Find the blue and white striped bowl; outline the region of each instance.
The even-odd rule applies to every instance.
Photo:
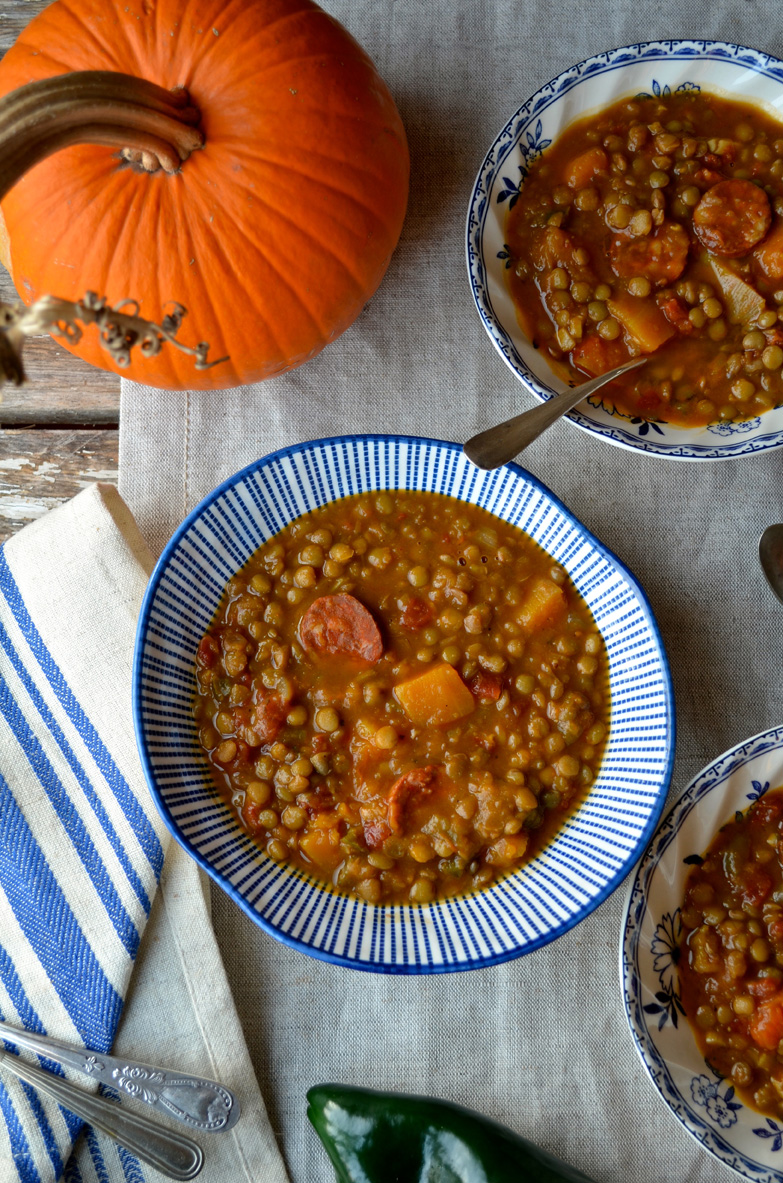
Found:
[[[714,41],[674,40],[643,43],[611,50],[577,63],[540,89],[514,113],[493,142],[476,179],[468,209],[466,250],[469,280],[478,311],[493,344],[513,372],[540,402],[565,388],[520,328],[508,285],[509,251],[505,239],[505,221],[533,160],[575,120],[636,94],[663,95],[680,90],[709,90],[740,101],[754,103],[779,120],[783,119],[783,62],[766,54],[743,46]],[[783,446],[783,407],[774,409],[743,423],[720,423],[701,428],[685,428],[623,416],[599,392],[567,417],[584,431],[624,447],[674,459],[715,461]]]
[[[686,882],[696,856],[702,856],[719,829],[771,789],[783,786],[783,727],[778,727],[749,738],[713,761],[694,778],[657,830],[632,882],[620,943],[620,976],[625,1012],[638,1053],[656,1089],[688,1132],[704,1147],[731,1168],[755,1183],[781,1183],[783,1122],[762,1115],[739,1102],[731,1081],[716,1075],[702,1055],[683,1012],[678,965],[682,928],[681,910]]]
[[[513,464],[488,474],[470,464],[457,444],[393,436],[349,436],[297,445],[268,456],[229,479],[195,509],[170,541],[151,578],[139,621],[134,672],[134,715],[141,758],[152,793],[173,835],[261,928],[287,944],[328,961],[366,970],[393,973],[443,972],[494,965],[540,947],[577,924],[617,887],[644,848],[661,812],[670,778],[674,743],[674,715],[669,669],[655,621],[643,592],[631,574],[536,480]],[[611,698],[610,730],[601,771],[587,799],[548,846],[521,870],[477,895],[427,905],[376,907],[332,893],[316,880],[264,856],[214,790],[208,764],[199,751],[193,714],[195,648],[217,609],[225,584],[267,538],[307,511],[352,493],[399,488],[442,492],[483,507],[524,530],[565,567],[592,612],[608,648]]]

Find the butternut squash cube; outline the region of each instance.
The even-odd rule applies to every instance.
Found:
[[[303,833],[299,840],[299,847],[302,852],[319,870],[331,875],[344,858],[344,854],[339,845],[331,842],[329,830],[314,830]]]
[[[626,293],[619,293],[606,303],[609,310],[633,339],[643,353],[651,353],[675,334],[675,330],[653,300],[633,296]]]
[[[542,578],[535,581],[530,588],[519,610],[519,621],[524,628],[531,631],[553,624],[566,608],[566,598],[560,586],[549,579]]]
[[[596,173],[608,171],[609,163],[606,153],[603,148],[597,146],[589,149],[571,161],[566,172],[566,182],[572,189],[580,189],[590,184]]]
[[[418,726],[442,726],[453,722],[470,714],[475,709],[475,701],[472,694],[456,670],[449,664],[443,663],[430,667],[420,674],[397,685],[394,690],[395,696],[412,723]]]

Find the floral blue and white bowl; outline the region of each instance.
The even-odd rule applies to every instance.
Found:
[[[685,89],[705,89],[743,101],[756,103],[783,120],[783,62],[756,50],[722,42],[679,40],[644,43],[612,50],[576,64],[545,85],[514,113],[495,139],[481,167],[470,200],[467,222],[467,265],[472,292],[483,323],[495,347],[520,381],[542,402],[565,388],[519,327],[507,280],[509,254],[505,239],[505,221],[532,162],[572,121],[605,107],[626,96],[664,94]],[[712,460],[731,458],[783,445],[783,406],[752,420],[690,429],[624,416],[602,402],[600,391],[567,417],[582,429],[619,446],[675,459]]]
[[[620,971],[625,1011],[638,1052],[657,1090],[686,1129],[707,1149],[729,1166],[757,1183],[778,1183],[783,1176],[783,1125],[741,1104],[731,1084],[714,1073],[702,1057],[682,1008],[678,969],[679,945],[682,933],[681,907],[687,875],[721,826],[768,791],[783,785],[783,726],[758,734],[722,755],[697,775],[658,829],[638,869],[633,882],[621,938]]]
[[[329,962],[386,973],[444,972],[496,964],[542,946],[578,923],[618,886],[645,847],[661,813],[670,778],[674,743],[674,715],[668,664],[649,604],[634,577],[538,481],[513,465],[486,474],[473,466],[455,444],[400,437],[351,436],[301,444],[263,458],[221,485],[192,512],[168,544],[151,578],[140,615],[134,669],[134,717],[141,759],[150,788],[174,837],[259,926],[285,943]],[[262,543],[304,512],[352,493],[400,488],[435,491],[480,505],[527,532],[564,566],[589,606],[607,645],[612,713],[606,752],[598,777],[584,803],[543,851],[520,871],[476,895],[433,904],[377,907],[333,893],[316,880],[270,859],[255,845],[214,789],[208,764],[200,752],[193,715],[195,651],[217,608],[225,584]]]

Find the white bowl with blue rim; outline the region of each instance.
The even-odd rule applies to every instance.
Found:
[[[757,50],[717,41],[674,40],[643,43],[609,51],[578,63],[541,88],[513,114],[494,141],[480,169],[470,199],[467,222],[467,262],[470,285],[479,314],[494,346],[519,380],[541,402],[564,390],[564,385],[525,336],[517,320],[507,278],[510,259],[505,237],[505,222],[532,161],[574,121],[609,106],[625,97],[666,94],[682,90],[704,89],[744,102],[752,102],[783,122],[783,62]],[[729,422],[688,429],[626,416],[602,401],[600,390],[568,415],[569,420],[588,433],[625,448],[636,449],[673,459],[718,461],[783,445],[783,406],[746,422]]]
[[[708,1150],[727,1165],[757,1183],[773,1183],[783,1177],[783,1124],[740,1103],[730,1081],[717,1076],[703,1058],[682,1008],[677,954],[682,934],[681,908],[687,876],[711,843],[719,828],[770,790],[783,785],[783,726],[756,735],[720,756],[697,775],[659,827],[634,877],[621,937],[620,970],[624,1007],[636,1048],[655,1087],[684,1127]]]
[[[301,444],[266,456],[225,482],[189,515],[167,546],[151,577],[139,620],[134,669],[134,718],[141,759],[150,789],[173,836],[260,927],[287,944],[326,961],[386,973],[444,972],[493,965],[540,947],[577,924],[617,887],[642,852],[660,816],[670,779],[674,744],[674,713],[668,664],[649,604],[634,577],[542,484],[513,464],[487,474],[474,467],[456,444],[395,436],[346,436]],[[424,905],[375,906],[334,893],[317,879],[267,858],[215,791],[207,761],[200,751],[192,711],[196,647],[217,610],[225,584],[270,536],[307,511],[352,493],[401,488],[439,492],[482,507],[526,531],[567,570],[603,634],[608,655],[611,703],[609,736],[600,772],[585,801],[542,852],[521,870],[475,895]]]

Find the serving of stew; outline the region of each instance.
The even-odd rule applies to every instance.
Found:
[[[683,1005],[705,1058],[720,1075],[730,1079],[742,1100],[767,1115],[783,1118],[783,788],[773,789],[722,828],[701,861],[689,874],[682,911],[683,931],[679,963]]]
[[[217,787],[265,852],[370,903],[425,902],[479,889],[531,858],[582,798],[597,775],[607,734],[608,682],[605,647],[588,609],[564,571],[529,536],[480,508],[431,492],[383,491],[344,498],[296,520],[257,551],[228,585],[216,616],[198,646],[194,714]]]
[[[695,89],[669,95],[628,98],[571,126],[534,161],[507,218],[508,275],[519,321],[526,335],[559,375],[573,385],[641,354],[652,355],[648,364],[614,381],[600,396],[624,414],[689,426],[748,419],[783,403],[783,126],[760,108]]]

